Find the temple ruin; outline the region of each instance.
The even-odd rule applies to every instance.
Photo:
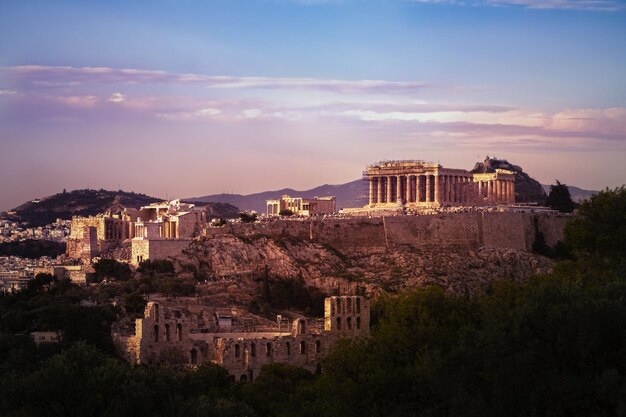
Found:
[[[131,261],[136,264],[151,258],[165,257],[169,253],[180,253],[179,247],[185,242],[189,243],[193,238],[200,236],[206,227],[206,214],[204,209],[191,204],[183,203],[178,200],[173,200],[167,202],[155,203],[136,209],[126,208],[119,214],[107,213],[89,217],[73,216],[70,228],[70,235],[67,241],[67,253],[68,257],[89,262],[95,257],[129,239],[132,239],[132,254]]]
[[[367,166],[364,177],[368,182],[369,188],[369,197],[368,208],[392,208],[401,205],[408,207],[430,207],[515,204],[515,172],[498,169],[493,173],[473,174],[463,169],[445,168],[438,164],[414,160],[404,160],[402,161],[385,161]]]
[[[279,199],[266,200],[266,216],[278,216],[280,213],[288,210],[295,215],[304,216],[314,216],[318,215],[331,214],[336,212],[336,196],[313,197],[315,198],[290,197],[289,195],[284,195]]]

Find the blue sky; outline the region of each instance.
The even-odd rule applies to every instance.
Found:
[[[177,0],[159,1],[4,1],[0,1],[0,139],[3,152],[0,175],[20,179],[0,184],[0,209],[7,209],[29,199],[57,192],[64,188],[121,188],[161,196],[185,197],[221,192],[247,193],[286,186],[300,188],[355,179],[366,164],[382,159],[410,158],[440,161],[443,165],[468,169],[487,154],[509,159],[543,182],[560,181],[588,188],[614,187],[626,182],[626,68],[626,2],[615,0],[504,0],[432,1],[376,0],[298,1]]]

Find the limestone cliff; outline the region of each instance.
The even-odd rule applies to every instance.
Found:
[[[302,279],[308,286],[317,288],[327,294],[337,293],[346,294],[364,291],[370,294],[389,292],[431,284],[438,285],[458,294],[474,294],[482,292],[495,280],[522,281],[532,275],[548,272],[552,266],[552,261],[537,255],[514,249],[480,247],[472,250],[464,246],[437,246],[418,248],[402,245],[385,250],[364,247],[342,252],[329,245],[291,238],[262,236],[252,238],[238,237],[227,234],[195,241],[179,259],[179,267],[187,270],[202,271],[209,279],[205,289],[210,295],[223,297],[225,302],[248,304],[258,293],[258,273],[267,265],[272,280]]]
[[[515,186],[516,202],[533,202],[543,204],[547,197],[542,185],[523,171],[521,167],[510,163],[506,160],[487,157],[483,162],[477,162],[471,172],[474,173],[491,173],[498,169],[503,169],[515,172]]]

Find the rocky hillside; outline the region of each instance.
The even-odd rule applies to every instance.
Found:
[[[483,162],[477,162],[471,172],[474,173],[493,173],[497,169],[503,169],[515,172],[515,186],[516,202],[528,203],[532,202],[542,204],[546,201],[547,195],[542,185],[523,171],[521,167],[510,163],[506,160],[487,157]]]
[[[551,269],[552,261],[544,257],[512,249],[482,248],[474,250],[451,247],[431,247],[420,249],[399,246],[386,250],[356,248],[348,253],[343,253],[330,246],[291,238],[260,236],[242,239],[231,235],[224,235],[193,242],[189,249],[178,260],[179,268],[207,277],[209,282],[206,287],[208,293],[225,297],[225,302],[247,304],[259,295],[259,274],[267,266],[270,278],[270,284],[288,280],[300,281],[327,294],[364,292],[376,294],[431,284],[441,286],[457,294],[476,294],[486,290],[490,283],[501,279],[515,281],[525,280],[533,274],[544,273]]]

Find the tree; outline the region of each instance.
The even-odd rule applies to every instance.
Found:
[[[141,273],[147,273],[151,275],[155,273],[169,274],[173,274],[175,271],[175,267],[173,262],[169,260],[165,259],[161,259],[151,260],[148,259],[140,263],[137,271]]]
[[[98,282],[104,279],[126,281],[131,278],[132,272],[130,266],[126,263],[120,262],[114,259],[100,259],[94,266],[96,277]]]
[[[240,213],[240,219],[242,223],[254,223],[257,219],[257,213],[253,213],[255,212],[249,213],[244,212]]]
[[[558,211],[568,213],[572,212],[576,207],[576,205],[571,198],[571,196],[567,185],[559,183],[559,180],[556,180],[556,185],[551,185],[550,193],[546,201],[546,206]]]
[[[27,290],[32,291],[50,290],[50,289],[53,284],[57,280],[56,277],[51,274],[47,273],[38,273],[33,279],[29,281],[27,286]]]
[[[284,209],[279,212],[280,217],[281,216],[290,216],[294,215],[294,212],[292,210],[288,209]]]
[[[567,244],[572,248],[579,258],[585,257],[599,258],[624,264],[626,255],[626,188],[622,186],[613,190],[606,189],[582,202],[579,209],[579,215],[566,226],[565,232]]]

